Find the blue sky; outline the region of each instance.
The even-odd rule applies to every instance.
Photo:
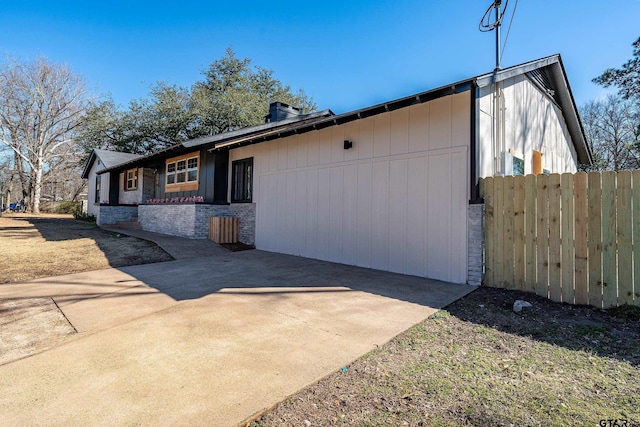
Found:
[[[303,88],[319,106],[340,113],[401,97],[491,71],[494,67],[494,33],[480,33],[478,23],[492,0],[429,1],[425,0],[315,1],[158,1],[49,1],[5,0],[0,3],[0,53],[28,61],[40,55],[69,66],[84,78],[96,93],[110,94],[119,105],[126,106],[130,100],[146,96],[149,86],[157,80],[189,87],[201,77],[201,72],[231,46],[239,57],[250,57],[255,65],[273,69],[277,78],[296,89]],[[561,52],[577,104],[602,96],[605,92],[590,80],[609,67],[617,67],[631,57],[633,41],[640,37],[640,0],[583,1],[519,0],[502,61],[504,67]],[[502,33],[504,37],[516,0],[511,0]]]

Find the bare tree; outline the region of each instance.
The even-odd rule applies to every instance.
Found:
[[[32,62],[25,63],[9,60],[0,73],[0,142],[13,150],[15,154],[17,168],[22,168],[21,172],[28,177],[28,192],[31,199],[31,211],[39,214],[42,189],[43,175],[53,160],[65,155],[73,145],[72,137],[75,129],[81,121],[87,107],[87,92],[85,82],[65,65],[51,63],[42,57]]]
[[[611,170],[634,169],[640,168],[640,126],[640,115],[633,101],[626,100],[617,95],[610,95],[605,100],[591,101],[582,107],[580,112],[588,142],[594,158],[594,170]]]

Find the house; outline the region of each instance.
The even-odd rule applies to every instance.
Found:
[[[110,173],[99,174],[98,172],[108,169],[125,162],[142,157],[140,155],[99,149],[93,149],[81,175],[83,179],[88,179],[88,197],[87,214],[96,216],[98,224],[100,224],[100,205],[109,203],[109,199],[125,205],[128,204],[133,204],[137,205],[143,199],[142,194],[137,185],[137,174],[135,183],[132,187],[131,182],[120,184],[120,180],[124,178],[117,173],[112,174]],[[122,220],[128,220],[131,218],[123,218]],[[111,180],[113,175],[114,181]]]
[[[479,283],[482,275],[482,202],[477,194],[479,177],[509,174],[575,172],[579,164],[592,162],[560,55],[555,55],[516,66],[499,70],[414,95],[338,115],[328,110],[303,115],[287,104],[273,103],[265,124],[218,135],[187,141],[151,155],[132,159],[96,173],[118,176],[117,185],[128,186],[130,174],[153,175],[153,179],[142,178],[143,195],[154,194],[149,199],[139,198],[136,210],[127,205],[128,200],[109,197],[109,205],[100,205],[100,223],[130,214],[146,230],[195,238],[207,238],[210,216],[234,216],[240,218],[240,240],[266,250],[460,283]],[[129,213],[105,214],[130,209]]]

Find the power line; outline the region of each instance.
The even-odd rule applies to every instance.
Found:
[[[518,4],[518,0],[516,0],[512,14],[510,21],[505,39],[503,45],[500,55],[500,60],[502,60],[502,59],[507,42],[509,37],[510,31]],[[505,5],[505,9],[506,11],[506,7]]]
[[[487,9],[484,14],[479,24],[479,30],[482,32],[488,32],[493,30],[500,26],[505,13],[508,6],[509,0],[505,0],[505,5],[502,11],[494,21],[491,21],[492,17],[491,16],[492,11],[501,6],[502,0],[495,0]]]

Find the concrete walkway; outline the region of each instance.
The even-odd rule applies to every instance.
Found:
[[[0,414],[4,425],[192,425],[233,426],[345,365],[475,288],[254,250],[234,253],[220,250],[213,255],[170,262],[60,276],[0,287],[0,298],[52,297],[79,332],[65,343],[42,353],[0,366]],[[181,239],[184,250],[196,241]]]
[[[180,237],[146,231],[142,230],[140,226],[127,223],[122,223],[115,225],[105,225],[100,227],[106,230],[135,237],[154,242],[161,248],[171,255],[175,259],[187,259],[191,258],[213,256],[225,253],[228,251],[209,239],[187,239]]]

